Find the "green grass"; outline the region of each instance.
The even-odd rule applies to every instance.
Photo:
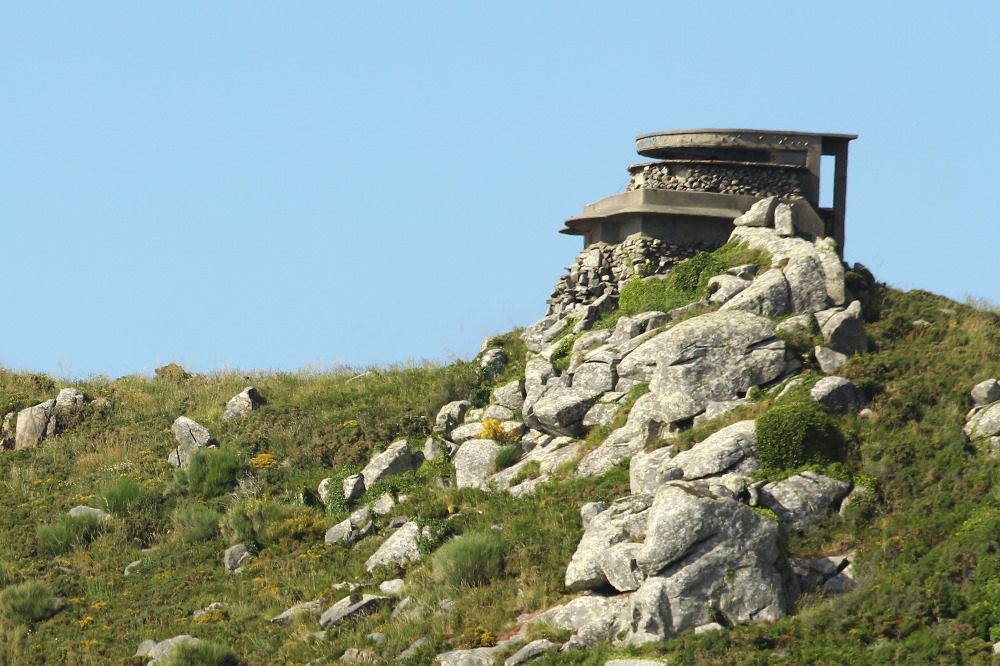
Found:
[[[420,636],[429,643],[410,663],[429,663],[436,653],[507,634],[520,613],[540,611],[569,599],[562,577],[582,532],[579,506],[628,494],[628,467],[620,465],[601,478],[550,480],[524,499],[473,490],[439,490],[436,481],[455,472],[445,459],[375,487],[353,507],[302,505],[303,491],[356,471],[377,451],[401,437],[420,449],[441,404],[478,395],[523,374],[524,352],[516,334],[495,340],[512,358],[504,376],[485,384],[473,363],[426,364],[352,372],[249,373],[186,376],[175,371],[155,380],[138,376],[72,382],[90,397],[106,397],[111,410],[81,410],[62,433],[31,450],[3,452],[0,478],[0,664],[127,664],[140,641],[189,634],[222,647],[248,665],[318,661],[363,646],[372,630],[388,634],[382,653],[388,662]],[[601,644],[589,652],[547,654],[537,664],[601,664],[613,657],[648,656],[674,663],[745,664],[991,663],[990,645],[1000,637],[1000,498],[997,459],[963,441],[962,431],[972,385],[1000,374],[1000,316],[923,292],[903,292],[859,282],[867,290],[862,307],[877,351],[853,359],[843,372],[870,395],[871,418],[827,416],[843,437],[843,467],[833,469],[872,489],[872,502],[847,522],[834,515],[817,528],[788,535],[789,554],[804,557],[856,551],[859,589],[838,597],[803,597],[795,615],[772,623],[674,639],[630,651]],[[318,643],[299,640],[319,627],[305,618],[288,627],[272,626],[268,618],[303,600],[321,599],[325,608],[339,599],[331,585],[350,579],[373,593],[381,579],[366,573],[363,562],[379,547],[385,533],[363,539],[351,549],[324,545],[322,530],[383,491],[401,500],[392,513],[418,519],[436,531],[420,562],[401,572],[417,604],[414,616],[393,618],[388,609],[343,626]],[[182,413],[202,423],[241,462],[266,453],[275,461],[259,469],[241,467],[209,494],[173,492],[174,471],[165,460],[173,445],[169,424]],[[12,411],[52,398],[67,382],[0,369],[0,406]],[[480,558],[452,556],[453,574],[437,563],[441,553],[480,538],[499,540],[503,553],[483,575],[471,575]],[[259,389],[269,402],[245,418],[220,422],[225,402],[250,383]],[[805,387],[778,401],[766,390],[733,418],[762,418],[804,398]],[[221,553],[232,542],[250,542],[258,552],[239,576],[224,572]],[[100,527],[66,522],[66,511],[81,503],[106,509],[115,516]],[[697,291],[719,265],[706,260],[674,287]],[[613,425],[591,431],[586,446],[597,446],[647,388],[639,387],[628,396]],[[190,613],[215,601],[228,602],[227,612],[196,623]],[[728,422],[728,417],[680,438],[692,444]],[[60,612],[51,614],[49,595],[67,600]],[[445,597],[456,603],[451,615],[436,612]],[[142,568],[125,578],[124,567],[141,558]],[[753,263],[733,254],[722,263]],[[932,326],[911,326],[919,318]]]

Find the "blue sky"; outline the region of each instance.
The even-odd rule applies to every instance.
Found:
[[[0,365],[69,377],[147,372],[172,361],[201,372],[230,368],[276,370],[472,357],[484,337],[542,317],[549,291],[582,242],[556,233],[564,219],[625,186],[636,134],[669,129],[740,127],[859,134],[850,157],[846,259],[864,263],[882,280],[899,287],[1000,300],[1000,280],[995,279],[1000,142],[997,107],[997,3],[732,2],[631,5],[592,2],[414,3],[113,2],[6,2],[0,10],[0,206],[4,319],[0,334]]]

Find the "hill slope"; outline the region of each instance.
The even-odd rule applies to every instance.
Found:
[[[73,382],[87,400],[60,411],[57,430],[32,448],[0,453],[0,624],[0,664],[128,664],[141,642],[188,634],[216,645],[213,656],[187,663],[335,663],[348,649],[365,650],[387,662],[425,637],[404,663],[428,663],[447,650],[487,647],[515,632],[525,618],[576,597],[566,587],[566,570],[584,533],[580,506],[630,496],[629,456],[599,474],[578,478],[576,463],[554,467],[534,490],[516,499],[506,492],[454,487],[455,467],[443,457],[383,480],[353,502],[344,502],[335,490],[389,444],[406,437],[414,450],[423,449],[441,406],[458,399],[485,407],[493,390],[524,377],[528,353],[518,331],[490,341],[510,359],[498,375],[473,363],[372,370],[361,375],[229,374],[190,376],[174,366],[155,376]],[[843,518],[835,512],[804,530],[782,526],[782,549],[791,561],[850,553],[855,585],[849,592],[815,590],[803,593],[787,617],[631,646],[600,642],[586,650],[550,652],[533,664],[602,664],[613,655],[646,655],[673,663],[992,663],[991,644],[1000,639],[1000,501],[993,487],[997,462],[986,440],[970,443],[963,433],[974,385],[999,374],[1000,315],[922,292],[903,293],[868,281],[861,270],[847,277],[860,301],[872,350],[852,358],[837,374],[854,381],[870,400],[865,415],[823,413],[847,446],[842,462],[812,468],[869,490],[869,502]],[[786,381],[749,392],[751,399],[721,418],[655,438],[646,448],[690,449],[730,423],[763,418],[780,406],[808,402],[808,388],[821,377],[813,351],[819,335],[802,331],[783,339],[803,363],[802,383],[779,397]],[[409,609],[395,601],[330,627],[320,639],[318,619],[307,611],[284,625],[270,619],[299,603],[317,600],[321,612],[349,593],[340,583],[360,585],[355,594],[379,594],[379,582],[402,576]],[[221,447],[210,458],[179,474],[166,460],[177,444],[170,426],[182,414],[204,425]],[[6,415],[52,399],[63,386],[48,377],[4,371],[0,373],[0,406]],[[418,562],[367,571],[365,566],[401,516],[425,529]],[[323,543],[327,530],[388,493],[396,502],[353,547]],[[643,398],[640,385],[612,424],[591,428],[576,457],[595,451]],[[226,401],[252,383],[267,402],[243,417],[221,421]],[[524,638],[565,642],[570,634],[552,623],[537,622],[526,627]],[[227,572],[222,555],[234,543],[245,543],[253,554],[238,573]],[[105,521],[66,518],[67,510],[85,504],[111,513]],[[751,478],[774,483],[802,467],[756,471]],[[528,453],[513,446],[493,467],[500,470]],[[329,477],[333,492],[325,504],[317,498],[319,482]],[[524,471],[521,483],[540,476],[540,465]],[[520,646],[511,644],[500,652],[499,664]],[[500,444],[517,437],[493,432]]]

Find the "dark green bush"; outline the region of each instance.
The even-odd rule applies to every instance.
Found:
[[[809,402],[795,402],[773,408],[756,419],[757,453],[764,470],[785,470],[813,464],[822,464],[844,461],[846,447],[845,440],[832,420],[819,405]]]
[[[221,517],[219,513],[210,507],[203,504],[190,504],[178,508],[174,513],[173,521],[176,532],[183,543],[193,543],[210,539],[219,534],[219,525]]]
[[[510,467],[519,461],[522,453],[519,445],[515,444],[507,444],[498,450],[493,466],[495,471],[499,471]]]
[[[179,489],[186,494],[199,496],[208,499],[218,496],[230,491],[245,468],[245,462],[241,453],[235,450],[223,447],[215,449],[200,449],[192,455],[190,464],[187,470],[178,469],[175,473],[175,482]]]
[[[222,535],[230,545],[243,543],[251,550],[260,550],[267,540],[267,528],[269,523],[276,518],[276,512],[273,506],[255,499],[248,499],[232,504],[221,520],[219,526]]]
[[[442,584],[453,587],[462,586],[481,586],[502,575],[504,568],[504,558],[506,551],[506,544],[500,536],[491,532],[467,534],[447,543],[436,551],[431,561],[435,579]]]
[[[75,517],[66,516],[56,523],[39,527],[36,531],[40,549],[50,555],[56,555],[64,553],[79,545],[89,544],[100,532],[102,528],[102,522],[100,518],[90,515],[83,515]]]
[[[130,479],[121,479],[106,489],[101,495],[98,501],[98,508],[104,509],[117,516],[126,516],[132,513],[147,499],[146,494],[138,483]]]
[[[196,643],[183,643],[174,648],[163,658],[156,662],[166,666],[238,666],[243,662],[229,647],[206,641],[200,641]]]
[[[33,581],[7,587],[0,594],[0,613],[14,624],[32,624],[46,619],[54,614],[56,610],[54,597],[47,587],[41,583]]]

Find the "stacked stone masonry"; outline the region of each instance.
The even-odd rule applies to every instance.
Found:
[[[762,197],[775,196],[791,199],[803,198],[797,169],[745,164],[734,164],[720,165],[660,162],[652,164],[636,165],[630,169],[631,180],[627,190],[648,189],[709,192],[725,194],[758,196]]]
[[[590,246],[578,255],[574,264],[568,268],[568,273],[560,278],[550,297],[548,313],[563,316],[574,316],[579,309],[592,304],[606,295],[605,302],[609,311],[617,305],[619,292],[624,283],[635,276],[664,275],[677,263],[692,257],[700,251],[710,251],[714,248],[702,243],[686,244],[673,243],[659,239],[643,237],[632,237],[617,245],[598,243]]]

